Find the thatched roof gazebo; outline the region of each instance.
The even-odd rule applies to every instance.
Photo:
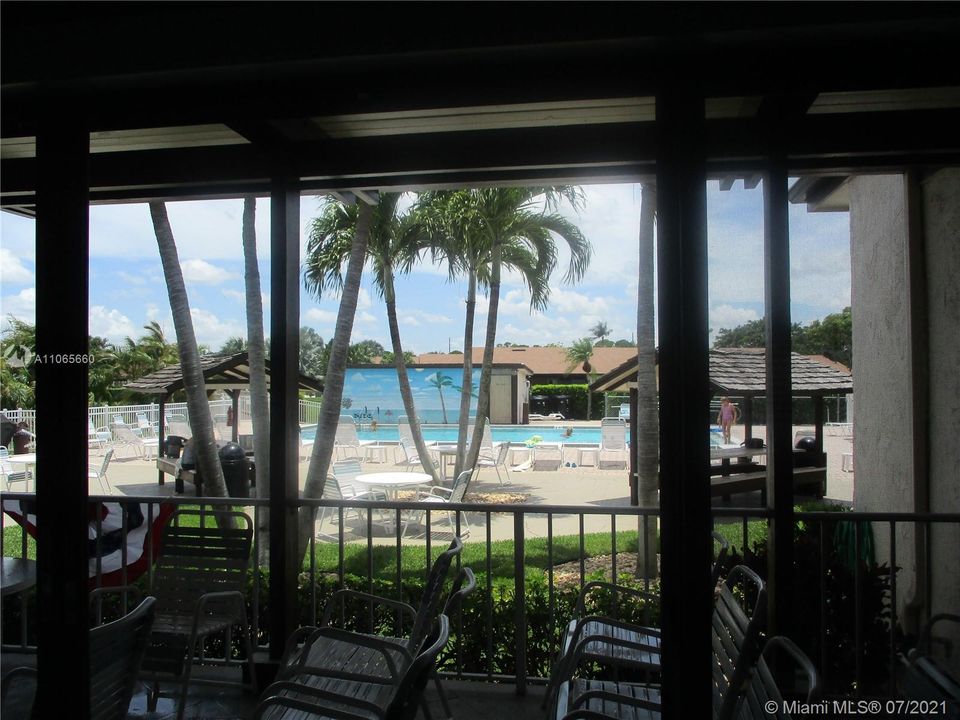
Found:
[[[743,397],[742,417],[746,440],[753,436],[753,398],[766,395],[766,351],[762,348],[731,348],[709,350],[709,379],[713,396]],[[853,381],[851,371],[843,365],[822,356],[809,356],[791,352],[791,384],[793,397],[811,397],[814,403],[815,453],[825,462],[823,453],[824,397],[853,393]],[[637,440],[635,422],[637,411],[636,379],[639,359],[633,357],[591,383],[590,390],[596,392],[629,391],[631,412],[630,431],[631,443],[634,447]],[[631,454],[631,492],[634,492],[635,462]]]
[[[217,390],[225,391],[232,398],[233,418],[238,418],[239,398],[240,392],[249,386],[251,373],[247,351],[231,355],[206,355],[199,358],[208,395]],[[174,393],[185,388],[181,365],[173,364],[125,384],[122,388],[139,393],[159,396],[159,424],[158,428],[159,450],[161,454],[165,435],[165,420],[164,405]],[[298,379],[298,389],[322,393],[324,383],[300,372]],[[234,421],[232,428],[232,438],[235,443],[239,440],[238,422]],[[269,389],[271,377],[269,360],[265,364],[267,389]],[[163,483],[163,470],[161,470],[159,481]]]

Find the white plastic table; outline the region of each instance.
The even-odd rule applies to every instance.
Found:
[[[20,454],[10,455],[6,458],[11,465],[22,465],[26,474],[25,492],[30,492],[30,481],[34,480],[34,492],[36,488],[35,477],[35,468],[37,461],[37,457],[36,453],[30,453],[26,454]]]
[[[391,501],[395,498],[397,490],[404,488],[429,484],[433,478],[427,473],[393,471],[391,472],[361,473],[352,478],[350,482],[354,484],[359,484],[372,489],[381,489]]]

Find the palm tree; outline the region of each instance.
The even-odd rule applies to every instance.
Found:
[[[245,288],[247,331],[247,339],[234,337],[236,352],[241,352],[246,344],[250,372],[249,391],[250,395],[257,496],[262,499],[269,499],[269,469],[270,449],[268,392],[266,383],[265,350],[261,285],[257,257],[255,220],[256,200],[253,196],[244,198],[241,233],[245,268]],[[260,513],[259,527],[261,559],[269,557],[269,513]],[[240,418],[235,418],[233,422],[238,423]]]
[[[340,416],[348,352],[372,221],[373,209],[363,202],[356,210],[356,219],[351,230],[344,229],[328,236],[329,242],[315,244],[312,232],[308,251],[327,259],[328,273],[323,284],[340,288],[340,304],[324,380],[323,400],[303,493],[305,498],[320,499],[322,495],[333,452],[336,429]],[[299,528],[298,557],[305,556],[313,532],[316,508],[302,507],[299,512]],[[340,269],[344,256],[348,256],[346,274]],[[334,257],[339,258],[339,262],[333,263]]]
[[[592,419],[592,393],[590,392],[589,385],[592,368],[589,361],[592,356],[594,347],[590,338],[584,338],[575,342],[571,347],[566,350],[566,355],[570,364],[565,372],[568,374],[579,365],[587,376],[587,420]]]
[[[427,244],[427,237],[413,213],[400,214],[397,209],[402,194],[381,192],[377,206],[371,209],[372,216],[367,251],[372,266],[374,283],[385,303],[400,393],[416,448],[426,470],[438,484],[441,478],[432,462],[422,435],[407,371],[406,360],[400,337],[394,282],[395,273],[408,273]],[[349,206],[337,201],[330,201],[314,221],[308,242],[305,281],[307,289],[319,296],[325,289],[342,286],[341,271],[342,258],[358,223],[358,211],[356,206]],[[368,352],[369,344],[362,347]]]
[[[204,487],[209,496],[226,497],[227,491],[219,459],[196,339],[192,322],[187,294],[174,238],[164,203],[153,201],[149,205],[164,273],[176,333],[183,380],[198,466],[204,480]]]
[[[637,333],[638,371],[637,380],[637,409],[635,419],[637,430],[636,464],[639,504],[645,507],[655,507],[659,505],[658,489],[659,485],[659,439],[654,321],[654,231],[657,197],[656,185],[643,183],[641,191]],[[654,523],[648,523],[648,534],[645,538],[641,522],[637,532],[641,542],[638,551],[637,573],[642,577],[654,577],[657,571],[656,552],[656,528]],[[653,548],[653,552],[645,552],[646,548]]]
[[[435,374],[427,378],[427,383],[431,386],[436,388],[439,392],[443,417],[443,423],[447,424],[448,422],[442,390],[445,387],[453,387],[453,380],[448,376],[443,374],[438,370]]]
[[[597,340],[602,341],[606,336],[610,335],[610,330],[606,322],[600,321],[590,331],[593,338]]]
[[[466,273],[468,285],[464,341],[464,374],[462,387],[470,391],[462,395],[456,472],[475,464],[482,437],[483,422],[476,422],[469,457],[465,457],[466,437],[472,388],[472,341],[476,285],[486,287],[489,295],[488,316],[477,406],[477,418],[486,418],[489,413],[489,393],[502,268],[512,268],[521,274],[531,293],[531,309],[541,310],[546,307],[549,296],[549,278],[557,263],[557,250],[554,234],[564,240],[570,248],[571,259],[563,281],[572,283],[582,277],[589,263],[591,247],[577,226],[555,211],[561,201],[566,200],[577,211],[582,205],[582,195],[576,187],[541,187],[537,188],[490,188],[426,194],[421,198],[427,226],[438,253],[447,259],[451,277]]]

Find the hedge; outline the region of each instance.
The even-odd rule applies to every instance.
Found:
[[[530,396],[539,395],[553,396],[562,395],[568,396],[570,400],[571,419],[585,419],[587,414],[587,384],[544,384],[544,385],[531,385]],[[604,410],[603,393],[592,393],[592,419],[602,419]]]

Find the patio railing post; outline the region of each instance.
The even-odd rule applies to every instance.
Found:
[[[526,658],[526,618],[525,591],[524,514],[517,511],[514,515],[514,570],[515,588],[514,592],[515,614],[516,687],[516,694],[521,696],[526,694],[527,675]]]

